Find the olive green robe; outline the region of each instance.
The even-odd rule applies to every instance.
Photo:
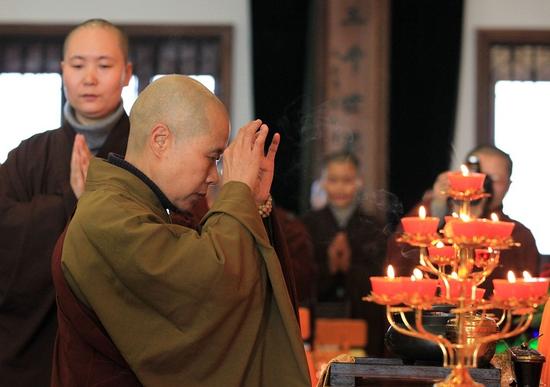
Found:
[[[126,170],[94,158],[89,167],[86,191],[79,201],[76,213],[69,226],[63,248],[62,260],[64,275],[76,295],[95,312],[113,341],[141,382],[147,386],[310,386],[305,356],[298,326],[277,256],[270,243],[249,188],[243,183],[231,182],[223,186],[218,199],[203,219],[201,232],[171,223],[168,214],[153,191],[139,178]]]

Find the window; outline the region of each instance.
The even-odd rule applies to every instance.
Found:
[[[512,184],[504,200],[504,207],[509,215],[527,225],[531,230],[537,242],[537,247],[542,254],[550,254],[550,245],[548,219],[550,219],[550,207],[547,203],[550,196],[550,181],[546,176],[550,168],[550,154],[548,150],[550,139],[550,82],[498,81],[495,87],[495,145],[509,153],[514,163],[512,178]]]
[[[546,221],[550,216],[550,207],[546,204],[550,193],[550,184],[545,177],[546,173],[550,168],[550,155],[546,147],[550,142],[550,51],[550,31],[503,31],[483,30],[478,32],[478,72],[477,121],[478,143],[486,143],[493,144],[510,154],[514,164],[511,187],[504,200],[504,210],[510,216],[525,224],[532,231],[541,254],[550,255],[550,228]]]
[[[44,73],[40,74],[26,73],[2,73],[0,77],[0,105],[9,108],[3,109],[0,118],[1,137],[0,146],[0,163],[6,159],[9,151],[17,146],[20,142],[36,133],[59,127],[61,123],[62,83],[60,73]],[[28,113],[32,110],[32,114]]]

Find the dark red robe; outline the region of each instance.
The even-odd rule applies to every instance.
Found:
[[[62,249],[65,231],[56,244],[52,258],[52,276],[57,296],[57,309],[58,331],[55,344],[51,384],[52,387],[90,387],[94,386],[109,387],[128,387],[141,386],[141,384],[109,337],[96,315],[92,311],[79,301],[70,288],[64,277],[61,265]]]
[[[51,361],[56,328],[56,309],[50,267],[53,248],[74,209],[76,199],[70,186],[70,160],[75,134],[70,125],[66,124],[61,128],[38,134],[24,141],[8,155],[6,162],[0,166],[0,386],[30,386],[35,387],[48,386],[50,382]],[[109,135],[97,156],[106,157],[109,152],[125,153],[129,128],[129,119],[125,113]]]

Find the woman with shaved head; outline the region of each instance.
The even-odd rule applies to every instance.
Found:
[[[227,145],[230,130],[227,112],[222,103],[201,84],[185,76],[171,75],[155,81],[141,93],[130,114],[131,127],[126,158],[111,155],[107,161],[91,159],[85,192],[63,238],[58,243],[52,263],[60,316],[52,382],[53,386],[99,385],[104,386],[306,386],[310,384],[300,332],[279,259],[268,237],[263,218],[269,216],[269,196],[279,135],[275,134],[266,155],[263,150],[269,128],[258,119],[240,129],[232,144]],[[178,210],[188,210],[205,195],[211,184],[221,184],[218,197],[202,220],[200,231],[171,223],[171,214]],[[218,176],[216,164],[223,153],[223,177]]]
[[[0,167],[0,386],[43,387],[50,385],[51,362],[56,329],[55,295],[50,272],[51,255],[55,244],[73,211],[77,200],[82,195],[89,161],[92,156],[107,157],[109,152],[125,153],[130,123],[122,105],[121,92],[132,76],[132,66],[128,61],[128,42],[123,32],[108,21],[94,18],[83,23],[73,29],[66,38],[61,66],[64,90],[67,102],[63,110],[63,123],[60,128],[37,134],[23,142],[9,153],[7,160]]]

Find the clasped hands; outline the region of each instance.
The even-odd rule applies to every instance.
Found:
[[[280,141],[280,135],[276,132],[273,138],[266,154],[264,151],[264,147],[269,130],[268,126],[258,119],[250,122],[240,129],[236,137],[233,141],[223,153],[223,184],[232,181],[239,181],[245,183],[250,187],[256,203],[258,205],[265,203],[269,195],[274,173],[274,165],[275,157]]]
[[[93,156],[88,147],[85,139],[82,134],[77,134],[74,141],[71,158],[70,173],[70,185],[77,199],[79,199],[83,192],[84,192],[87,173],[90,161]]]
[[[347,236],[345,232],[342,231],[337,233],[331,242],[329,246],[327,251],[328,259],[328,267],[330,274],[335,274],[338,272],[342,272],[346,273],[349,271],[351,262],[351,248]]]
[[[280,141],[280,136],[277,132],[273,137],[266,155],[263,148],[270,128],[259,120],[255,120],[242,127],[234,140],[225,151],[223,159],[224,167],[223,182],[238,181],[245,183],[251,188],[255,201],[259,205],[265,203],[269,195],[274,173],[274,160]],[[87,173],[90,161],[93,156],[90,151],[83,135],[77,134],[74,141],[71,159],[70,178],[70,185],[77,199],[81,196],[84,191]]]

